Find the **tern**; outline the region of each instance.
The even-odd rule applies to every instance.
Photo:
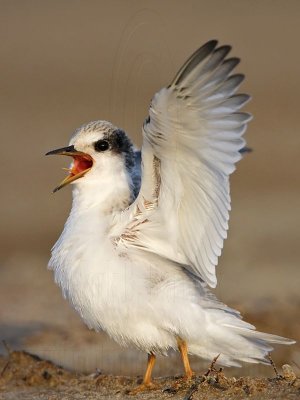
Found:
[[[218,41],[212,40],[200,47],[182,66],[170,84],[154,95],[142,129],[143,141],[141,152],[137,150],[125,132],[108,121],[97,120],[83,125],[75,131],[68,146],[46,153],[70,156],[73,160],[68,175],[54,191],[58,190],[70,183],[74,184],[72,208],[62,233],[52,250],[49,266],[54,272],[55,279],[63,293],[91,329],[104,331],[122,346],[133,345],[148,354],[148,364],[140,390],[153,387],[152,372],[157,354],[167,354],[169,349],[180,350],[186,378],[194,376],[187,355],[192,354],[210,361],[219,355],[218,364],[225,366],[240,366],[240,362],[269,363],[268,356],[273,344],[293,344],[293,340],[257,331],[254,326],[242,320],[240,313],[220,302],[210,290],[217,285],[215,269],[227,234],[230,205],[229,178],[246,147],[243,135],[252,115],[238,110],[251,98],[246,94],[235,94],[245,75],[232,73],[240,59],[227,57],[231,47],[226,45],[218,47]]]

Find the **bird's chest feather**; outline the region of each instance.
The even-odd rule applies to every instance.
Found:
[[[141,303],[141,297],[147,303],[149,282],[149,268],[141,266],[126,257],[118,254],[112,242],[107,234],[108,221],[98,219],[89,222],[87,217],[80,222],[73,219],[71,215],[61,236],[53,248],[49,267],[53,269],[56,281],[61,288],[65,297],[70,301],[89,327],[96,329],[105,328],[116,321],[125,321],[135,311],[138,315],[139,309],[145,307]]]

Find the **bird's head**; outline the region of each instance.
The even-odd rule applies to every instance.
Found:
[[[62,155],[71,156],[73,160],[68,170],[69,174],[54,190],[54,193],[68,184],[76,181],[81,182],[84,180],[93,180],[98,178],[99,183],[99,174],[108,173],[111,169],[125,168],[130,172],[134,165],[134,149],[132,143],[124,131],[116,127],[109,122],[105,121],[93,121],[82,126],[75,131],[70,141],[69,146],[50,151],[45,155]]]

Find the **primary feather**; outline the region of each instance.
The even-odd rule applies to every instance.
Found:
[[[196,51],[178,73],[168,88],[164,88],[154,96],[150,108],[149,116],[143,127],[143,146],[142,151],[143,167],[142,186],[138,197],[128,212],[132,216],[126,228],[126,234],[121,236],[119,246],[129,247],[136,246],[163,256],[185,265],[187,269],[214,288],[217,284],[215,269],[227,232],[230,206],[229,175],[235,170],[235,164],[241,157],[240,152],[246,144],[242,136],[251,117],[248,113],[237,112],[250,98],[245,94],[233,95],[242,81],[242,75],[230,75],[231,70],[237,64],[238,59],[224,60],[231,47],[225,46],[216,49],[217,41],[211,41]]]

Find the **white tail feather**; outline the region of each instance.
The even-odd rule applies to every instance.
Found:
[[[254,326],[238,318],[233,314],[228,313],[224,320],[224,311],[220,310],[215,310],[214,317],[209,328],[210,340],[202,344],[192,342],[189,347],[190,353],[206,359],[211,360],[219,354],[218,363],[224,366],[241,366],[240,362],[257,363],[269,364],[268,355],[273,349],[273,344],[279,344],[290,345],[295,343],[294,340],[275,335],[262,332],[256,331]]]

